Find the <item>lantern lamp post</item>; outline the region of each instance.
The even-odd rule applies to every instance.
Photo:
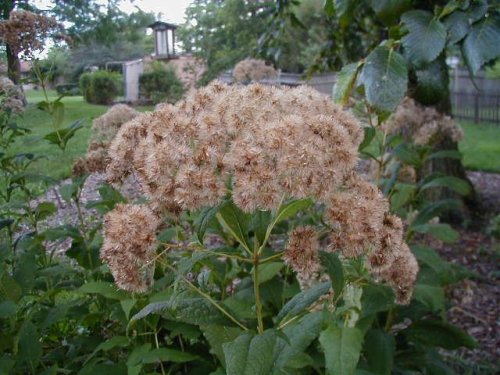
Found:
[[[157,59],[168,60],[176,58],[175,45],[175,31],[178,26],[164,22],[158,21],[148,26],[153,29],[155,46],[155,50],[153,58]]]

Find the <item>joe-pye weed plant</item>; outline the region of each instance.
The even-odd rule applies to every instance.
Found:
[[[363,131],[355,119],[328,99],[308,88],[282,89],[257,85],[229,87],[217,82],[193,92],[176,106],[164,106],[155,112],[140,115],[121,127],[109,149],[108,179],[117,185],[132,173],[139,181],[147,199],[142,204],[121,204],[105,216],[101,258],[107,263],[119,288],[135,293],[153,292],[149,302],[129,320],[128,335],[138,335],[137,324],[157,327],[151,342],[134,349],[128,372],[139,373],[143,365],[156,362],[160,372],[231,374],[387,374],[415,370],[431,373],[446,368],[436,347],[451,349],[475,344],[465,333],[445,322],[444,308],[430,290],[419,290],[417,259],[404,240],[404,222],[391,213],[389,202],[374,185],[364,180],[356,171],[358,148],[363,140]],[[456,277],[456,269],[439,259],[435,253],[420,253],[427,277],[449,281]],[[148,354],[148,361],[137,360],[139,353]]]

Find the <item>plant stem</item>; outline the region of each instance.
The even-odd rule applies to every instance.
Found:
[[[237,325],[244,330],[249,330],[226,310],[221,306],[209,295],[202,291],[176,270],[175,268],[168,264],[159,260],[162,263],[169,269],[173,272],[180,276],[183,281],[195,291],[205,298],[220,311],[232,321]]]
[[[254,291],[256,311],[258,326],[258,332],[263,334],[264,329],[262,317],[262,304],[260,299],[259,280],[259,272],[258,274],[259,266],[259,258],[258,249],[254,253],[254,258],[253,277]]]

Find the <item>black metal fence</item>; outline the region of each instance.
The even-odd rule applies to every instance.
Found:
[[[455,118],[471,120],[475,123],[481,123],[479,122],[500,124],[500,94],[485,94],[478,92],[473,93],[469,92],[451,92],[452,112]]]

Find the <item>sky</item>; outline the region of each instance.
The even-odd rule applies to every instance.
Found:
[[[161,12],[159,20],[176,24],[180,24],[184,22],[184,14],[187,7],[193,0],[123,0],[120,7],[124,12],[131,13],[135,11],[136,7],[138,7],[146,12],[152,12],[158,15]],[[35,5],[41,9],[46,9],[52,6],[52,0],[34,0]],[[104,4],[105,4],[107,0],[98,0]]]

